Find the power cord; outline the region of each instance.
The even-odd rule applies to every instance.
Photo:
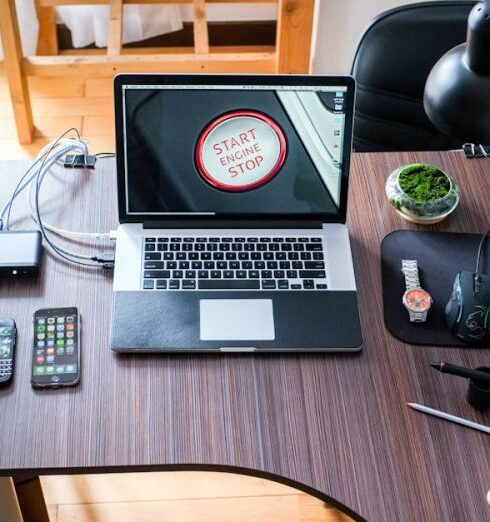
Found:
[[[61,159],[71,152],[84,157],[89,156],[87,142],[81,138],[77,129],[71,128],[65,132],[53,142],[42,149],[35,161],[24,174],[19,181],[12,195],[0,212],[0,230],[9,230],[10,224],[10,216],[13,203],[26,187],[30,186],[29,197],[29,202],[34,219],[43,238],[49,247],[60,257],[67,261],[86,267],[112,269],[114,264],[114,255],[110,252],[105,252],[94,255],[80,254],[67,249],[58,244],[46,234],[48,229],[59,235],[73,235],[77,237],[84,237],[92,239],[113,238],[112,233],[92,233],[68,231],[45,223],[41,217],[39,201],[40,188],[45,176],[55,164],[60,163]],[[72,131],[76,133],[77,138],[64,138]],[[38,168],[34,169],[39,164]],[[32,198],[33,188],[34,193]]]

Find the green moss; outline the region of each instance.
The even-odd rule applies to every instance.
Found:
[[[400,186],[405,193],[419,204],[423,204],[431,202],[443,197],[450,191],[450,182],[446,175],[436,167],[430,165],[418,164],[414,164],[404,168],[400,174],[398,180]]]

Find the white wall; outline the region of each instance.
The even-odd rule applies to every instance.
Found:
[[[313,62],[312,69],[314,73],[337,74],[349,73],[353,55],[359,38],[366,24],[374,17],[381,12],[399,5],[424,1],[424,0],[317,0],[316,38],[313,44]]]

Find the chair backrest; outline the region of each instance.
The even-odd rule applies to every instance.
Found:
[[[436,1],[407,5],[386,11],[375,18],[364,31],[356,50],[351,73],[357,80],[357,94],[353,146],[356,151],[425,150],[444,150],[462,147],[461,143],[440,133],[432,124],[426,115],[423,106],[423,93],[426,80],[433,66],[447,51],[466,40],[467,18],[476,1]]]

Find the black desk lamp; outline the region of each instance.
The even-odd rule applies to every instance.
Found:
[[[490,0],[476,4],[471,11],[468,19],[467,42],[456,47],[445,54],[434,66],[426,82],[424,96],[424,108],[432,123],[443,133],[466,142],[478,144],[490,144]]]

